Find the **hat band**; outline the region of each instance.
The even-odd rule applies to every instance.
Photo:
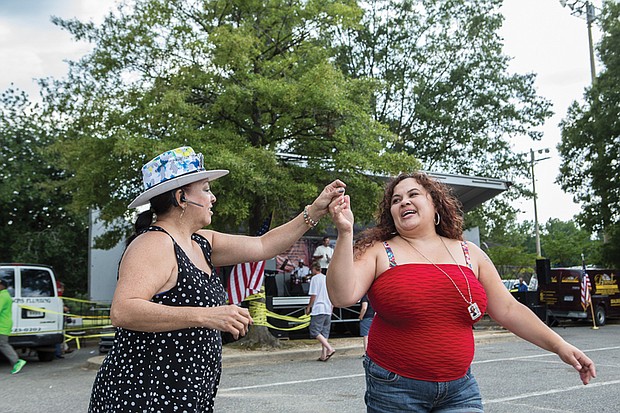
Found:
[[[200,172],[204,172],[205,170],[203,169],[201,170],[197,170],[193,171],[180,175],[171,177],[161,181],[149,186],[149,187],[144,189],[151,189],[161,185],[169,181],[183,177],[194,174]]]

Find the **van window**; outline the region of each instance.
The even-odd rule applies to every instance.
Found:
[[[54,297],[54,291],[51,274],[47,271],[42,269],[33,269],[21,268],[21,293],[22,297]]]
[[[15,283],[14,285],[15,280],[14,269],[12,268],[0,268],[0,278],[6,282],[8,286],[7,289],[11,297],[15,297],[14,296]]]

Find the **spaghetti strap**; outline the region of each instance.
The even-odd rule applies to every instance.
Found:
[[[466,241],[461,241],[461,247],[462,247],[465,259],[465,261],[468,267],[473,270],[473,266],[471,262],[471,259],[468,246]]]
[[[394,254],[391,248],[387,242],[385,240],[383,243],[389,262],[389,266],[390,268],[393,267],[397,266],[397,265]]]
[[[174,238],[163,228],[155,225],[152,225],[142,231],[141,233],[145,233],[146,232],[155,230],[156,231],[163,232],[169,236],[176,245],[176,242]]]

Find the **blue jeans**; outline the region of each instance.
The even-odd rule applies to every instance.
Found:
[[[416,380],[400,376],[381,367],[365,356],[363,363],[366,374],[366,387],[365,400],[368,413],[430,412],[437,413],[483,413],[482,401],[478,385],[470,369],[462,378],[447,382],[435,382]]]

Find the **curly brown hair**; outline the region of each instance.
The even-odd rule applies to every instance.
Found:
[[[426,174],[420,171],[411,173],[402,173],[396,177],[389,180],[385,186],[384,195],[376,214],[376,226],[366,229],[356,239],[354,246],[355,256],[357,257],[376,242],[389,240],[398,235],[390,209],[395,186],[402,181],[409,178],[415,179],[430,195],[436,210],[440,216],[440,221],[436,228],[437,234],[450,239],[463,240],[463,214],[460,201],[455,197],[449,187]]]

